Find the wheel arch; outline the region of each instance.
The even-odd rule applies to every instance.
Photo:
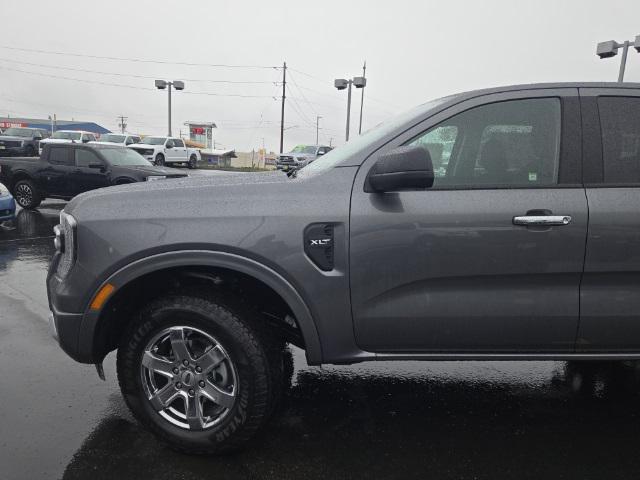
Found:
[[[94,357],[104,357],[113,347],[110,337],[114,334],[113,328],[121,329],[110,322],[114,313],[117,315],[118,296],[131,289],[136,292],[141,283],[155,275],[164,275],[164,278],[175,279],[176,275],[214,282],[215,276],[225,272],[257,283],[263,293],[272,292],[289,308],[298,329],[309,364],[322,364],[322,349],[318,331],[310,310],[302,297],[289,281],[273,269],[252,259],[237,254],[215,251],[189,250],[160,253],[130,263],[111,275],[101,285],[97,292],[109,283],[115,287],[114,293],[99,311],[94,311],[87,306],[79,339],[79,348]]]

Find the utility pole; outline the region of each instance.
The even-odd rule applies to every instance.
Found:
[[[127,122],[128,118],[129,117],[122,116],[116,117],[119,119],[119,123],[118,126],[120,127],[122,135],[123,134],[124,134],[126,130],[127,126],[126,120]]]
[[[282,91],[282,95],[281,118],[280,141],[280,153],[283,153],[284,127],[285,105],[286,92],[285,87],[286,89],[286,68],[287,70],[286,61],[283,64],[283,72]]]
[[[321,116],[317,116],[316,123],[316,145],[320,144],[319,143],[319,119],[323,118]]]
[[[362,128],[363,105],[364,95],[364,86],[361,90],[361,106],[360,110],[359,127],[359,134],[361,134]],[[363,70],[363,78],[366,79],[366,60],[364,61]]]

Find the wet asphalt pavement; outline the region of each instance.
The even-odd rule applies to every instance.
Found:
[[[76,364],[60,350],[48,333],[45,282],[46,267],[53,250],[51,230],[65,202],[48,201],[37,211],[19,211],[15,224],[0,228],[0,479],[188,479],[435,478],[467,479],[532,478],[636,478],[640,472],[638,450],[640,435],[640,371],[636,366],[616,363],[568,364],[561,362],[388,362],[336,367],[307,367],[301,351],[294,351],[296,369],[289,393],[267,428],[245,452],[225,457],[192,457],[172,452],[134,422],[119,394],[115,372],[115,358],[112,353],[105,361],[106,383],[99,380],[92,366]]]

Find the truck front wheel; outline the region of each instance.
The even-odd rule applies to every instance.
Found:
[[[163,154],[158,154],[156,157],[155,161],[155,165],[160,166],[164,166],[165,164],[165,158]]]
[[[197,157],[194,153],[194,155],[191,155],[188,164],[188,168],[191,169],[195,169],[197,166]]]
[[[262,330],[256,314],[237,303],[203,294],[175,295],[154,300],[141,311],[130,325],[121,340],[117,358],[118,378],[123,395],[134,416],[157,436],[175,449],[187,454],[207,454],[228,452],[242,447],[266,421],[282,388],[283,380],[281,350],[275,353],[277,343]]]
[[[40,193],[34,183],[30,180],[21,180],[16,183],[13,190],[13,194],[18,205],[25,209],[33,209],[39,206],[42,200]]]

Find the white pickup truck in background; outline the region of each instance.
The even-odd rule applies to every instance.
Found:
[[[140,143],[127,146],[136,151],[149,161],[159,166],[178,163],[186,164],[191,169],[197,168],[197,162],[201,159],[201,155],[198,149],[187,147],[182,139],[173,137],[157,137],[146,137],[142,139]]]

